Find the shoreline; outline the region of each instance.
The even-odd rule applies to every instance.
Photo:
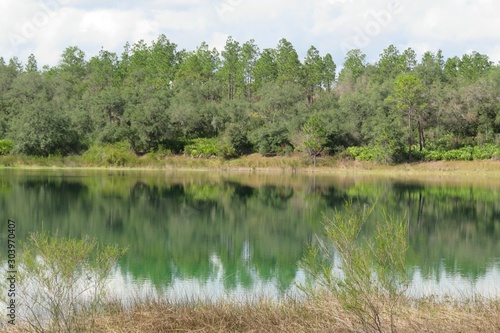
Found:
[[[332,158],[324,159],[320,165],[316,167],[308,165],[302,160],[292,157],[256,157],[254,161],[250,156],[233,160],[227,160],[204,158],[192,158],[180,156],[174,156],[155,161],[142,161],[138,159],[138,163],[131,163],[122,166],[106,165],[96,165],[88,164],[70,157],[29,158],[17,159],[12,163],[5,163],[5,157],[0,158],[0,169],[33,170],[94,170],[127,171],[177,171],[184,172],[197,171],[201,172],[214,171],[226,173],[251,173],[323,175],[361,175],[384,176],[440,176],[479,177],[489,177],[500,178],[500,160],[454,161],[439,161],[407,163],[391,165],[361,161],[339,161]]]

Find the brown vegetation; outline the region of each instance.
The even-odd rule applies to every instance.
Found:
[[[356,332],[357,320],[353,314],[341,308],[336,301],[328,297],[320,297],[314,300],[302,301],[289,300],[280,302],[261,301],[256,304],[244,304],[225,302],[211,304],[203,303],[173,304],[166,301],[149,301],[139,302],[128,309],[116,303],[109,306],[97,319],[94,327],[95,332],[251,332]],[[411,305],[407,304],[402,310],[395,323],[398,332],[473,332],[483,333],[500,332],[500,300],[490,300],[463,302],[422,300]],[[14,330],[4,327],[0,332],[22,332],[31,331],[18,324]]]

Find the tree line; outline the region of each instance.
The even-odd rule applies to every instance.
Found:
[[[304,152],[314,158],[326,154],[390,162],[400,162],[415,159],[440,159],[450,155],[450,150],[463,159],[494,157],[500,155],[500,68],[485,55],[475,52],[445,59],[441,51],[424,53],[420,60],[412,48],[400,51],[393,44],[383,50],[376,62],[369,64],[361,50],[351,50],[346,54],[343,67],[339,72],[331,54],[323,55],[312,45],[302,61],[289,40],[281,39],[275,48],[260,49],[253,40],[241,43],[229,36],[223,50],[212,49],[204,42],[193,51],[181,50],[163,34],[149,44],[142,41],[125,45],[121,54],[103,50],[89,59],[77,45],[66,48],[56,66],[39,68],[35,56],[31,54],[24,65],[16,56],[7,62],[0,57],[0,140],[9,147],[0,151],[40,156],[81,154],[93,147],[126,143],[137,155],[159,152],[177,154],[188,153],[194,156],[213,155],[229,158],[257,152],[267,156]]]

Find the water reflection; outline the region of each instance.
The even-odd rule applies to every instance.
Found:
[[[353,197],[357,204],[380,202],[364,232],[369,237],[384,210],[408,219],[410,249],[408,255],[409,267],[414,277],[413,293],[464,293],[463,288],[487,295],[489,291],[498,294],[494,282],[499,281],[500,227],[500,185],[491,183],[444,184],[439,182],[427,183],[410,179],[364,178],[348,176],[301,176],[191,172],[35,171],[34,170],[0,170],[0,207],[4,217],[19,221],[18,239],[25,238],[30,232],[45,229],[72,237],[94,236],[104,243],[116,243],[130,248],[116,270],[112,283],[118,292],[145,288],[155,292],[168,292],[174,299],[185,297],[218,297],[225,294],[239,299],[257,297],[262,293],[276,298],[293,291],[296,283],[302,281],[302,272],[296,268],[307,245],[322,232],[322,213],[329,214],[332,209],[340,209],[346,198]]]

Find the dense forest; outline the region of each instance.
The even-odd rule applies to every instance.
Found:
[[[138,155],[155,153],[232,158],[257,152],[265,156],[300,153],[313,157],[329,155],[391,163],[416,160],[499,158],[500,153],[500,66],[478,52],[444,59],[441,51],[424,53],[420,60],[412,48],[401,51],[392,45],[384,49],[375,63],[367,63],[365,54],[358,50],[350,50],[339,73],[331,55],[323,55],[312,45],[302,61],[291,43],[282,38],[276,47],[260,50],[252,39],[242,44],[229,36],[223,50],[210,49],[204,42],[194,51],[180,50],[162,34],[149,45],[143,41],[125,45],[121,55],[103,50],[89,59],[78,46],[67,47],[56,66],[39,68],[35,56],[31,55],[24,65],[18,58],[0,61],[0,154],[8,153],[40,156],[85,154],[101,148],[118,149],[125,147]]]

